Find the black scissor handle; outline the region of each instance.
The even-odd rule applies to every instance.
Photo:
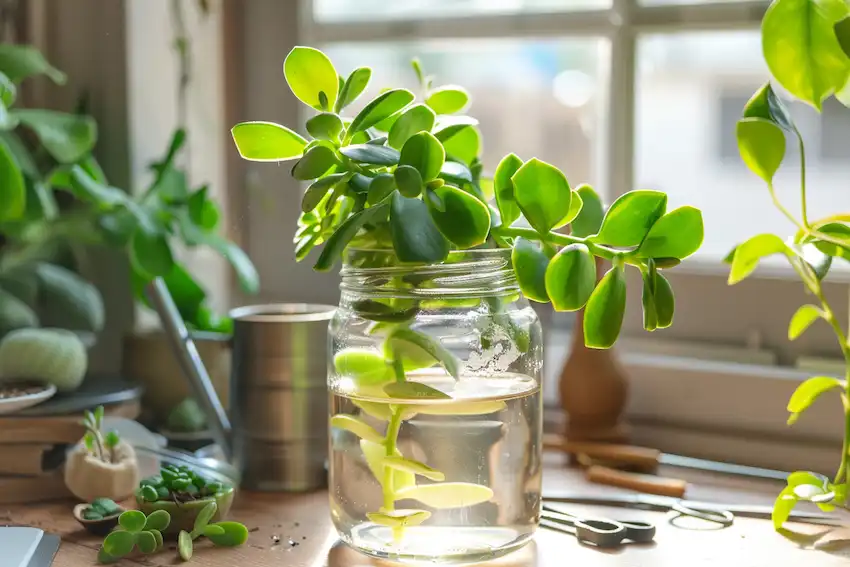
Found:
[[[681,515],[702,519],[710,522],[719,524],[726,528],[733,525],[735,516],[730,512],[724,510],[702,509],[685,505],[680,502],[675,502],[670,509]]]
[[[626,538],[636,543],[649,543],[654,540],[656,533],[656,527],[654,524],[646,522],[625,522],[619,521],[626,529]]]
[[[623,524],[614,521],[598,519],[576,519],[574,524],[577,538],[584,543],[589,543],[601,548],[609,548],[619,546],[627,536],[628,529]]]

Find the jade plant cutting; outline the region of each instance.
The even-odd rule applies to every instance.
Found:
[[[238,151],[247,160],[263,162],[292,161],[291,177],[309,183],[303,194],[295,242],[295,258],[301,262],[316,246],[321,246],[314,269],[328,272],[346,252],[359,251],[352,264],[359,268],[386,267],[388,255],[393,266],[423,266],[446,263],[449,256],[480,249],[509,249],[520,291],[530,300],[550,304],[558,311],[585,310],[584,331],[587,347],[604,349],[613,346],[620,334],[626,305],[626,267],[638,269],[643,281],[644,328],[651,331],[671,325],[675,303],[670,285],[662,273],[697,251],[704,237],[701,211],[687,206],[668,211],[666,194],[643,189],[626,193],[605,209],[597,193],[588,184],[573,188],[559,168],[536,158],[508,154],[488,176],[480,159],[481,141],[476,119],[466,114],[471,98],[464,88],[452,85],[435,86],[416,60],[412,66],[419,83],[417,93],[404,88],[386,88],[349,117],[345,111],[367,90],[372,70],[361,66],[342,78],[324,52],[308,47],[294,47],[283,63],[284,75],[294,95],[314,112],[301,133],[280,124],[257,121],[237,124],[231,131]],[[489,401],[443,404],[451,396],[427,384],[408,379],[408,373],[440,364],[447,375],[459,380],[462,366],[452,353],[430,335],[412,327],[418,314],[428,309],[460,307],[463,299],[443,298],[425,300],[377,297],[353,303],[354,315],[371,322],[370,333],[381,340],[381,350],[347,348],[334,355],[335,371],[355,383],[358,398],[353,401],[370,417],[387,423],[383,435],[357,415],[333,415],[330,425],[357,435],[365,459],[382,488],[383,507],[368,514],[370,521],[390,527],[398,539],[405,528],[428,520],[430,511],[395,508],[396,500],[415,500],[436,509],[470,506],[491,499],[490,487],[450,480],[441,472],[401,454],[396,443],[401,423],[416,413],[481,415],[500,410]],[[528,347],[527,330],[516,328],[503,311],[504,304],[519,297],[482,298],[479,303],[521,350]],[[400,289],[438,287],[428,275],[414,278],[399,277],[393,285]],[[596,258],[610,261],[610,266],[599,279]],[[485,329],[480,338],[483,347],[490,340]],[[417,477],[428,479],[432,484],[417,484]]]
[[[845,411],[844,439],[838,471],[831,479],[813,472],[801,471],[792,473],[774,505],[773,520],[776,529],[781,528],[798,501],[810,501],[827,511],[846,506],[850,468],[850,349],[847,327],[824,294],[823,282],[835,262],[850,260],[850,214],[839,213],[816,219],[810,217],[808,209],[804,140],[782,100],[769,82],[759,89],[748,102],[735,130],[741,157],[748,167],[765,182],[774,205],[797,230],[789,239],[770,233],[756,235],[736,247],[726,259],[731,265],[728,283],[736,284],[752,274],[761,259],[773,255],[784,257],[799,277],[812,301],[797,309],[788,326],[788,340],[796,339],[818,320],[824,320],[834,333],[846,365],[845,377],[814,376],[800,384],[788,402],[789,426],[822,395],[833,391],[841,398]],[[762,24],[762,46],[772,76],[790,95],[820,111],[825,100],[834,95],[847,106],[850,101],[850,8],[843,0],[775,0],[766,12]],[[798,146],[800,155],[799,214],[794,214],[777,196],[773,180],[785,157],[787,137]]]

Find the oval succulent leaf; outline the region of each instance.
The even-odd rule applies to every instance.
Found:
[[[395,185],[403,196],[409,198],[413,198],[417,197],[421,194],[423,186],[423,180],[418,170],[412,166],[408,165],[399,165],[396,169],[393,174]]]
[[[170,523],[171,518],[169,513],[165,510],[155,510],[149,515],[148,515],[143,529],[148,530],[155,530],[162,531],[166,529]]]
[[[465,164],[453,161],[446,161],[442,166],[439,174],[441,178],[462,186],[467,183],[473,183],[473,176],[471,171]]]
[[[125,530],[129,532],[137,532],[142,530],[145,526],[146,520],[145,514],[137,510],[129,510],[122,513],[119,517],[119,525]]]
[[[501,218],[502,226],[509,226],[518,219],[521,213],[515,199],[515,189],[512,177],[523,164],[522,160],[515,154],[512,153],[505,156],[498,165],[494,175],[494,195]]]
[[[476,126],[480,123],[474,117],[459,115],[446,115],[438,117],[434,130],[435,136],[442,142],[446,142],[466,127]]]
[[[603,277],[595,288],[588,301],[585,309],[583,326],[585,338],[585,345],[590,348],[605,349],[610,348],[616,341],[621,331],[626,303],[626,284],[623,266],[613,266]]]
[[[586,237],[597,234],[600,230],[603,218],[605,213],[601,198],[591,186],[584,184],[578,187],[574,192],[582,199],[582,207],[579,213],[571,224],[571,233],[575,236],[582,237]]]
[[[353,102],[360,96],[367,86],[371,77],[371,69],[367,67],[361,67],[353,71],[345,81],[339,91],[339,95],[335,107],[337,113]]]
[[[787,423],[792,424],[796,421],[800,414],[810,407],[819,396],[830,390],[844,387],[844,383],[836,378],[819,376],[810,378],[798,386],[788,402],[787,409],[791,414]]]
[[[349,377],[359,385],[382,383],[387,379],[390,370],[384,358],[378,353],[371,350],[348,348],[337,353],[334,357],[334,366],[338,375]]]
[[[453,186],[443,185],[432,192],[439,200],[441,207],[435,207],[430,199],[427,201],[432,219],[442,234],[451,242],[459,248],[464,249],[472,248],[485,242],[489,233],[491,221],[489,208],[481,201],[467,192]]]
[[[465,126],[455,133],[450,137],[437,136],[437,139],[441,141],[445,150],[446,155],[454,159],[459,160],[469,165],[478,157],[481,147],[481,139],[480,134],[477,128],[473,126]]]
[[[128,531],[117,530],[109,534],[105,539],[103,543],[103,549],[106,554],[113,557],[122,557],[129,554],[132,550],[135,543],[135,534]]]
[[[321,178],[310,185],[302,198],[301,204],[302,212],[306,213],[312,211],[317,207],[329,190],[344,179],[348,174],[340,173],[338,174],[331,174]]]
[[[391,333],[388,340],[391,349],[395,357],[404,359],[405,355],[411,352],[410,346],[415,346],[419,351],[416,359],[406,356],[411,363],[418,363],[417,366],[423,366],[421,352],[427,353],[431,359],[440,363],[449,375],[459,380],[459,363],[455,356],[442,345],[439,340],[424,333],[407,328],[398,328]]]
[[[151,532],[143,531],[136,534],[136,543],[140,551],[144,554],[150,554],[155,552],[158,546],[156,537]]]
[[[648,233],[637,251],[637,256],[645,258],[668,258],[685,259],[698,250],[702,244],[704,237],[704,229],[702,215],[698,209],[688,206],[683,206],[668,213],[657,220]]]
[[[493,496],[493,490],[486,486],[471,483],[457,482],[446,482],[415,486],[396,491],[396,500],[413,499],[433,508],[438,509],[465,508],[489,501]]]
[[[335,104],[339,88],[338,83],[338,75],[330,59],[323,53],[315,48],[300,46],[295,46],[285,58],[283,69],[286,80],[294,95],[305,104],[319,110],[330,110]]]
[[[665,214],[667,202],[667,196],[663,193],[655,191],[637,190],[625,193],[612,203],[605,215],[598,233],[594,241],[614,246],[625,247],[637,246],[642,242],[653,226]]]
[[[404,89],[394,89],[385,92],[379,95],[364,107],[352,121],[351,125],[349,126],[347,136],[350,137],[355,133],[365,130],[388,118],[409,104],[415,97],[411,91]]]
[[[675,306],[674,294],[671,286],[668,280],[661,274],[656,272],[654,277],[655,281],[654,294],[654,303],[656,314],[656,327],[660,329],[671,327],[673,321]]]
[[[402,399],[452,399],[449,395],[437,389],[422,383],[406,381],[404,382],[394,382],[387,384],[383,387],[384,392],[391,398]]]
[[[377,175],[371,180],[367,196],[367,202],[373,206],[379,203],[389,196],[396,188],[395,180],[393,174],[382,173]]]
[[[332,149],[324,145],[316,145],[309,149],[293,167],[291,174],[293,178],[300,180],[310,180],[318,178],[322,176],[339,163],[335,153]]]
[[[444,237],[435,224],[432,218],[427,205],[420,199],[409,199],[398,193],[393,193],[390,214],[390,228],[394,251],[401,262],[412,262],[435,263],[443,261],[448,255],[450,247],[449,241]]]
[[[390,527],[397,528],[419,525],[428,519],[431,515],[430,511],[422,510],[396,510],[389,512],[377,512],[367,513],[367,517],[374,523]]]
[[[242,158],[248,160],[266,162],[290,160],[300,158],[308,141],[295,132],[283,126],[269,122],[254,121],[241,123],[232,128],[231,133],[235,144]]]
[[[209,524],[218,509],[215,501],[211,501],[201,509],[195,519],[193,529],[193,535],[202,533],[204,528]]]
[[[328,271],[341,256],[344,250],[365,224],[378,221],[386,216],[389,207],[385,204],[379,204],[354,214],[338,227],[334,233],[328,238],[314,267],[318,271]]]
[[[549,301],[545,283],[546,273],[549,263],[549,258],[539,247],[536,243],[522,238],[518,238],[512,252],[512,262],[521,291],[530,300],[544,303]]]
[[[392,148],[384,146],[379,146],[367,143],[347,146],[340,148],[340,153],[354,161],[360,163],[385,166],[398,164],[400,156],[398,151]]]
[[[384,465],[394,469],[413,473],[435,481],[442,481],[446,478],[443,473],[421,462],[403,457],[390,456],[384,459]]]
[[[560,311],[574,311],[582,308],[587,302],[596,285],[596,266],[594,258],[585,245],[576,243],[565,247],[552,258],[545,273],[545,288],[555,310]]]
[[[537,159],[533,158],[522,165],[511,178],[515,189],[515,199],[521,211],[531,226],[541,234],[547,233],[569,214],[572,193],[568,181],[561,171],[552,165]]]
[[[759,118],[745,118],[738,121],[736,128],[736,137],[740,155],[747,167],[766,182],[771,183],[784,158],[786,147],[786,140],[785,135],[778,125],[773,122]]]
[[[193,552],[193,544],[191,536],[188,532],[181,530],[178,536],[178,542],[177,546],[179,555],[183,561],[188,561],[191,559]]]
[[[728,282],[732,286],[748,277],[756,268],[762,258],[779,253],[790,255],[788,247],[780,237],[772,234],[761,234],[753,237],[736,247],[733,257]]]
[[[438,114],[453,114],[462,111],[467,107],[470,98],[468,92],[462,87],[454,85],[447,85],[431,91],[426,99],[426,104],[430,107]]]
[[[555,227],[557,229],[572,223],[575,218],[579,215],[581,210],[583,207],[583,201],[579,194],[573,190],[569,210],[566,216],[557,223]]]
[[[345,430],[350,432],[362,439],[379,444],[384,442],[384,437],[365,422],[360,419],[353,416],[342,414],[338,414],[331,417],[330,423],[331,427]]]
[[[418,132],[410,137],[405,143],[401,150],[399,164],[412,166],[418,171],[424,181],[430,181],[438,176],[446,158],[446,153],[441,143],[429,132]]]
[[[337,140],[343,128],[342,120],[336,114],[330,113],[321,113],[307,120],[306,125],[307,131],[313,138],[333,141]]]
[[[430,132],[434,126],[436,118],[434,111],[424,104],[417,104],[404,111],[398,118],[389,130],[388,139],[388,143],[392,148],[401,149],[409,138],[416,133],[424,131]]]
[[[795,340],[813,324],[818,318],[823,317],[823,312],[817,307],[813,305],[803,305],[794,314],[790,322],[788,330],[788,336],[789,340]]]

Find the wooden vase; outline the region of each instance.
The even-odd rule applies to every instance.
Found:
[[[559,386],[561,404],[567,415],[566,437],[571,441],[589,441],[623,443],[628,442],[628,431],[622,417],[627,400],[628,390],[627,376],[612,349],[593,349],[585,347],[583,326],[584,310],[577,312],[575,328],[572,337],[572,348],[561,374]],[[602,263],[597,257],[597,271],[600,277],[604,273]]]

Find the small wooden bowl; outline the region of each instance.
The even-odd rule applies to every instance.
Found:
[[[90,506],[87,502],[75,506],[73,510],[73,517],[88,531],[96,535],[104,536],[110,533],[114,527],[118,525],[119,516],[124,510],[123,508],[115,514],[99,520],[88,520],[83,517],[83,511]]]

